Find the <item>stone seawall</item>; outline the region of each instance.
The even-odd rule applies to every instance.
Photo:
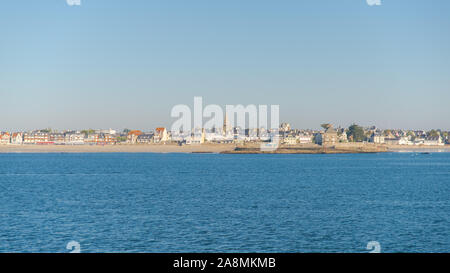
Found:
[[[355,145],[344,145],[322,146],[312,144],[304,145],[282,145],[277,149],[273,151],[262,151],[258,145],[247,145],[237,146],[235,150],[229,151],[225,151],[221,153],[230,154],[335,154],[358,153],[373,153],[388,152],[388,147],[381,145],[367,145],[362,143]]]

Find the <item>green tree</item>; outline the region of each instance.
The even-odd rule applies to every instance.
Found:
[[[407,134],[407,136],[411,137],[411,139],[413,142],[416,138],[416,136],[414,132],[410,131],[408,131]]]
[[[438,137],[440,136],[438,132],[439,131],[433,130],[432,130],[427,133],[428,137]]]
[[[355,124],[354,124],[350,126],[348,130],[348,139],[354,142],[361,142],[365,140],[365,133],[363,128]]]
[[[127,139],[127,137],[123,136],[119,136],[118,138],[117,136],[117,141],[120,142],[125,142]]]
[[[89,130],[82,130],[81,133],[85,135],[94,134],[95,132],[95,130],[91,129],[87,129]]]

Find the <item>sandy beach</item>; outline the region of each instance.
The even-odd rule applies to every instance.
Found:
[[[162,145],[158,144],[152,145],[139,144],[137,145],[107,145],[103,146],[99,145],[26,145],[0,145],[0,153],[219,153],[232,150],[235,148],[235,144],[213,144],[191,145],[185,145],[181,146],[173,144]]]
[[[356,143],[338,144],[334,146],[325,148],[317,145],[311,144],[287,146],[281,145],[278,150],[271,152],[264,152],[260,151],[259,144],[235,145],[237,144],[215,144],[185,145],[181,146],[174,144],[144,144],[130,145],[124,144],[100,146],[102,145],[0,145],[0,154],[9,153],[216,153],[239,154],[271,153],[288,154],[325,154],[348,153],[369,153],[392,152],[450,152],[450,145],[442,146],[413,146],[391,145],[379,145]]]

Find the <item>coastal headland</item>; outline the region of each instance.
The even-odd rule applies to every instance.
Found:
[[[235,154],[334,154],[357,153],[372,153],[395,152],[450,152],[450,145],[440,146],[416,146],[394,145],[387,145],[367,143],[344,143],[331,146],[322,146],[313,144],[293,145],[281,145],[276,151],[264,151],[260,149],[260,144],[256,143],[248,144],[233,144],[208,144],[190,145],[164,144],[153,144],[129,145],[125,144],[107,145],[0,145],[0,153],[99,153],[212,153]]]

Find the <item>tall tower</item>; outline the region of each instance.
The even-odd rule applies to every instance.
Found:
[[[231,126],[228,119],[228,115],[226,114],[224,119],[223,130],[223,135],[227,135],[231,130]]]

